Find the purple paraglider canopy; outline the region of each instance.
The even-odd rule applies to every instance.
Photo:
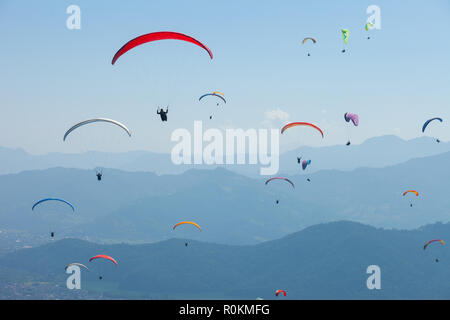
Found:
[[[349,122],[351,120],[355,126],[358,126],[359,122],[359,118],[357,114],[349,113],[348,112],[344,114],[344,118],[346,122]]]

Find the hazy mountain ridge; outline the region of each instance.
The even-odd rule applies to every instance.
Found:
[[[320,147],[308,147],[304,146],[292,151],[285,152],[280,155],[280,174],[291,174],[302,173],[301,167],[297,163],[297,156],[313,160],[308,168],[310,172],[327,169],[350,170],[360,167],[382,167],[401,163],[414,158],[430,156],[450,151],[450,143],[446,142],[436,143],[434,139],[429,137],[422,137],[409,140],[403,140],[395,136],[382,136],[369,139],[359,145],[347,146],[343,145]],[[78,154],[51,153],[43,155],[32,155],[21,149],[12,149],[0,147],[0,158],[3,164],[0,168],[0,174],[16,173],[27,170],[39,170],[57,167],[85,169],[92,169],[97,166],[135,172],[153,172],[159,174],[179,174],[194,168],[203,170],[216,168],[218,166],[202,165],[173,165],[170,154],[155,153],[148,151],[135,151],[120,153],[103,153],[94,151]],[[260,164],[256,165],[224,165],[220,166],[247,176],[255,177],[259,176]]]
[[[450,178],[450,171],[446,170],[450,157],[449,152],[434,156],[410,160],[404,163],[384,168],[359,168],[352,171],[325,170],[311,174],[288,176],[295,184],[295,188],[280,180],[264,184],[266,177],[254,179],[219,168],[212,170],[191,170],[179,175],[166,175],[160,176],[150,173],[125,172],[116,170],[107,170],[102,181],[98,182],[91,171],[59,168],[0,176],[0,191],[4,196],[0,200],[3,209],[0,215],[4,228],[16,229],[48,234],[50,223],[55,228],[57,240],[68,236],[98,241],[154,242],[178,236],[219,243],[234,244],[252,244],[277,238],[315,224],[340,220],[350,220],[379,227],[412,229],[438,221],[446,222],[450,220],[450,199],[447,195]],[[34,201],[49,196],[60,196],[76,205],[76,214],[55,215],[47,218],[44,212],[30,211]],[[173,224],[185,220],[197,221],[203,228],[202,232],[187,228],[172,230]],[[403,190],[416,189],[419,193],[418,197],[412,194],[402,196]]]
[[[185,248],[183,239],[172,239],[152,244],[132,245],[123,244],[101,245],[74,239],[66,239],[31,249],[20,250],[0,258],[0,264],[12,272],[34,274],[47,281],[63,284],[68,275],[64,274],[64,265],[75,261],[87,264],[90,270],[82,274],[87,292],[97,292],[96,287],[103,281],[120,290],[120,294],[110,289],[112,295],[121,298],[137,295],[142,298],[187,298],[212,299],[217,298],[240,299],[254,299],[258,297],[273,299],[275,290],[280,288],[288,291],[287,299],[448,299],[450,295],[450,286],[441,280],[450,277],[450,253],[439,243],[423,251],[423,243],[432,238],[450,238],[450,224],[433,224],[419,230],[406,231],[380,229],[352,222],[341,221],[313,226],[279,239],[249,246],[232,246],[188,240],[189,246]],[[382,290],[368,290],[366,286],[367,275],[366,270],[369,265],[377,265],[381,268]],[[118,268],[108,261],[88,263],[88,258],[99,253],[112,255],[119,263]],[[102,274],[104,280],[98,280],[98,274]]]

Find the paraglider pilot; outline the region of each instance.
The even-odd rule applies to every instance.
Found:
[[[96,171],[96,174],[98,181],[101,181],[102,177],[102,171],[100,170],[101,171]]]
[[[157,109],[157,115],[158,113],[161,117],[162,122],[163,121],[167,121],[167,119],[168,107],[167,107],[165,112],[162,107],[159,111]]]

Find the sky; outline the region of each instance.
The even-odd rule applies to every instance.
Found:
[[[166,153],[176,144],[169,139],[173,130],[183,128],[193,131],[194,120],[203,120],[203,128],[279,128],[291,121],[311,122],[321,127],[326,135],[324,139],[306,128],[296,128],[281,137],[281,151],[305,145],[318,146],[344,144],[350,136],[355,145],[371,137],[393,134],[407,140],[422,136],[421,127],[426,119],[437,116],[444,118],[444,123],[430,126],[429,135],[437,136],[444,141],[450,140],[450,46],[450,2],[446,0],[412,1],[234,1],[52,1],[38,2],[0,0],[0,107],[1,113],[0,146],[23,149],[34,154],[95,150],[120,152],[138,150]],[[154,31],[175,31],[190,35],[207,45],[215,55],[212,61],[205,51],[194,45],[178,41],[163,41],[143,45],[128,52],[111,66],[112,55],[125,43],[136,36]],[[110,118],[123,122],[132,132],[131,138],[116,128],[105,125],[85,127],[63,143],[62,138],[66,130],[77,122],[94,117]],[[381,8],[381,30],[370,30],[370,41],[364,28],[368,15],[365,11],[370,4]],[[65,24],[69,16],[65,11],[72,4],[81,8],[81,30],[69,30]],[[213,99],[197,101],[202,94],[221,90],[227,99],[227,104],[218,106]],[[360,125],[353,129],[342,119],[345,112],[359,113]],[[168,122],[161,122],[156,113],[156,107],[169,105]],[[341,28],[350,29],[350,38],[344,54]],[[301,44],[302,39],[311,36],[317,39],[317,44]]]

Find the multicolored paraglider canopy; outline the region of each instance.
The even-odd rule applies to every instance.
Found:
[[[215,96],[219,98],[224,101],[225,104],[226,102],[226,101],[224,97],[220,94],[213,92],[214,93],[209,93],[202,95],[199,99],[199,101],[203,99],[204,97],[209,96]]]
[[[309,40],[311,41],[315,44],[317,42],[315,38],[313,37],[307,37],[302,40],[302,44],[304,44]]]
[[[349,30],[347,29],[342,29],[341,31],[344,43],[347,44],[348,44],[349,34]]]
[[[445,245],[445,242],[443,240],[439,239],[432,239],[434,240],[427,241],[424,246],[424,251],[428,246],[428,245],[434,242],[439,242],[443,245]]]
[[[284,290],[278,289],[277,291],[276,289],[275,295],[278,296],[281,292],[285,297],[286,295],[286,291]]]
[[[365,25],[365,30],[368,31],[375,25],[369,22],[368,21]]]
[[[297,126],[308,126],[313,128],[320,132],[321,136],[322,134],[322,139],[324,136],[323,131],[317,126],[311,123],[305,122],[293,122],[286,125],[281,129],[281,133],[283,134],[287,129]]]
[[[270,181],[275,180],[283,180],[291,184],[294,189],[295,187],[294,183],[290,180],[286,178],[282,177],[273,177],[269,179],[265,182],[266,186]]]
[[[311,160],[303,160],[302,163],[302,169],[305,170],[308,165],[311,164]]]

